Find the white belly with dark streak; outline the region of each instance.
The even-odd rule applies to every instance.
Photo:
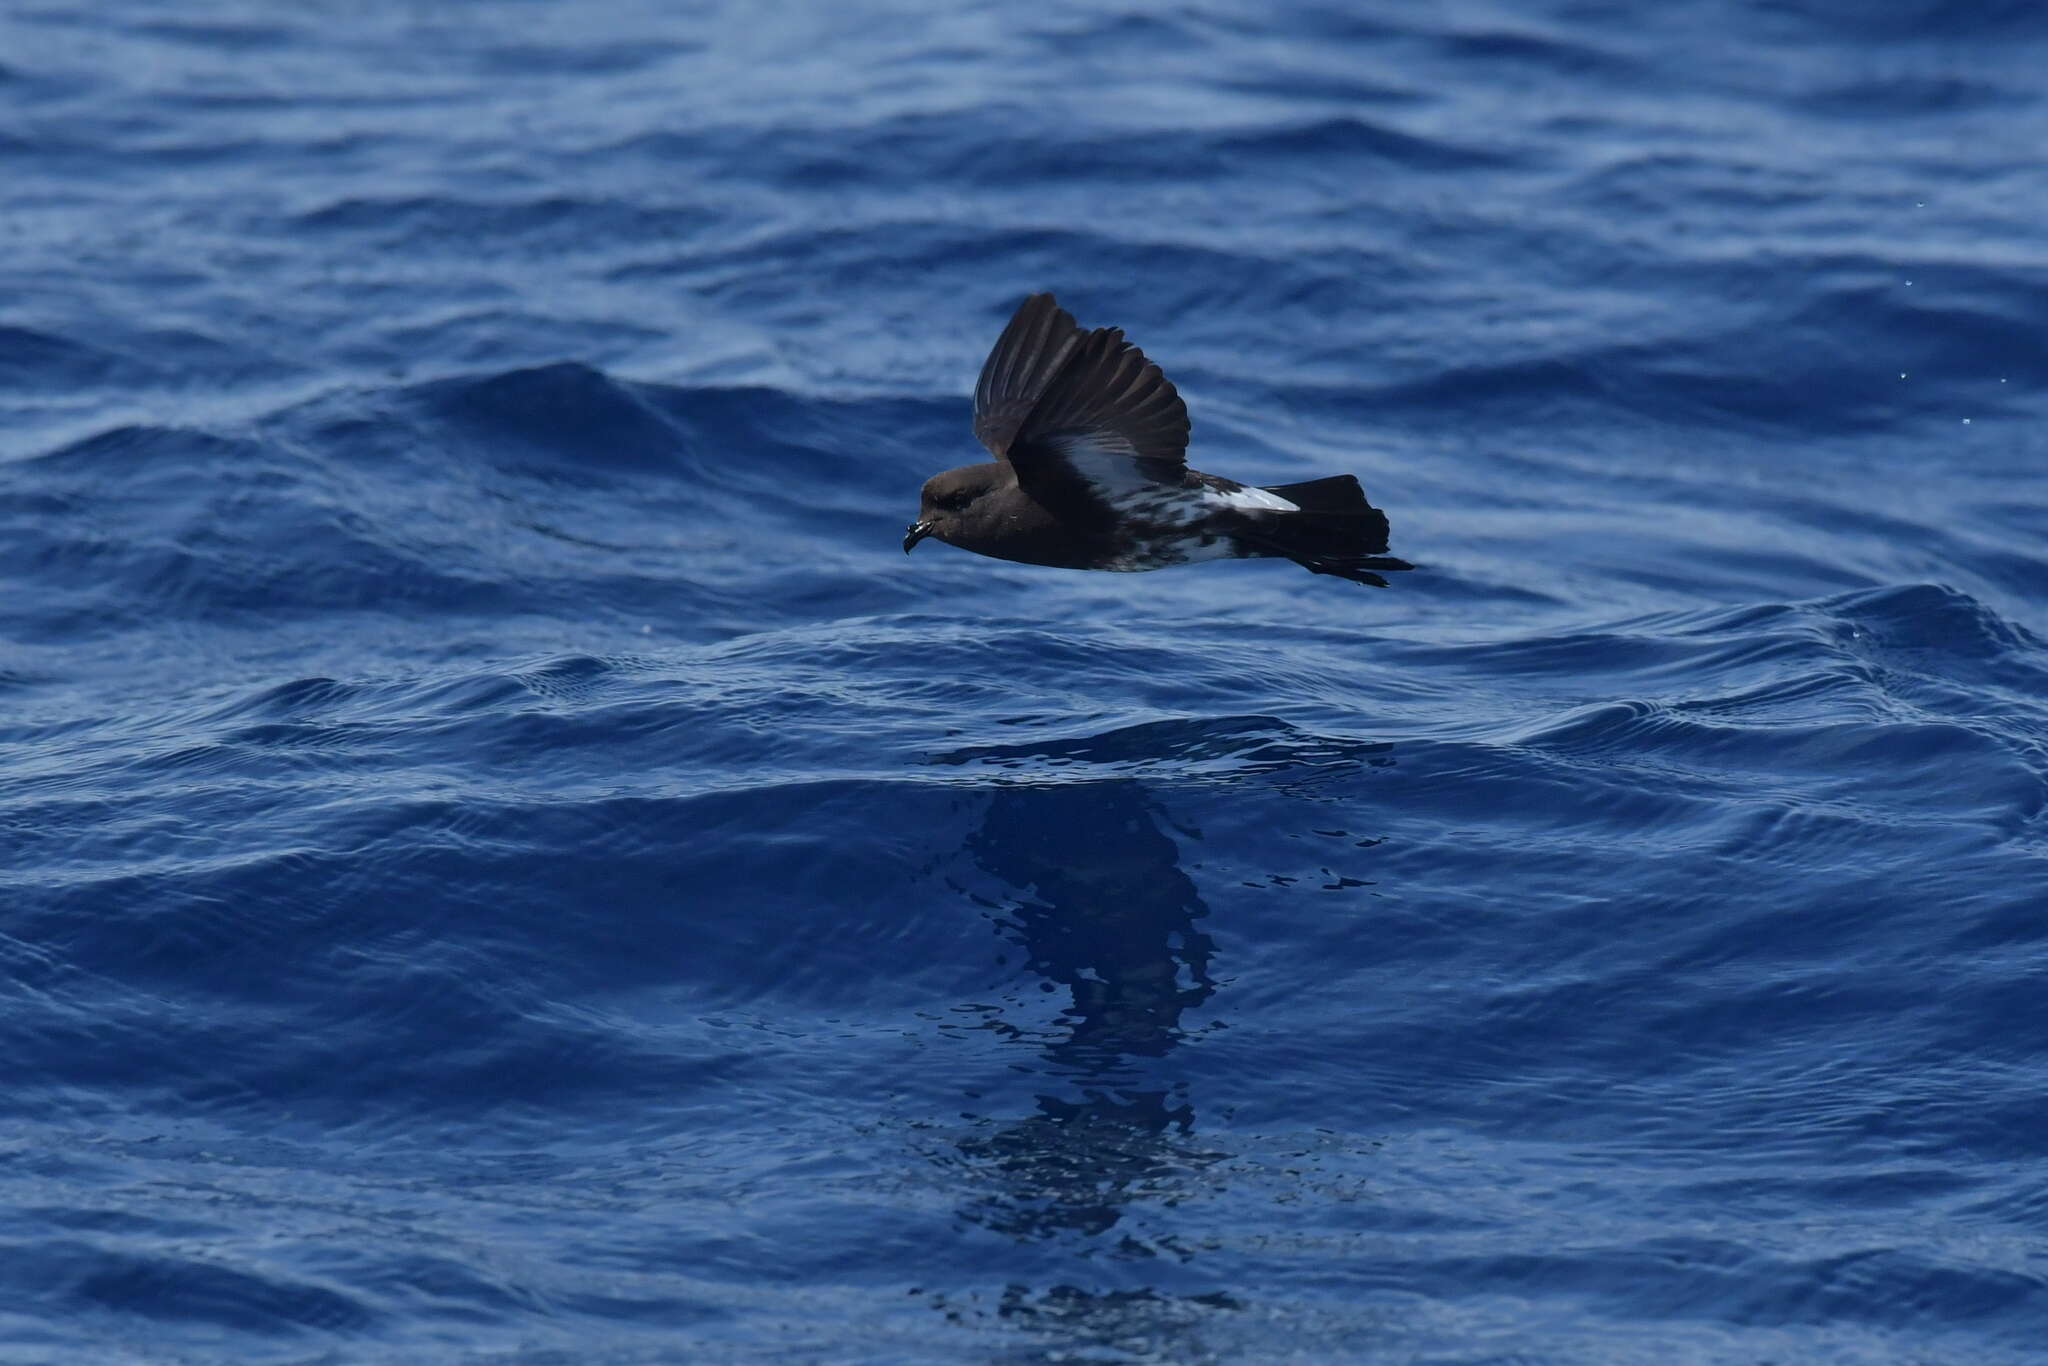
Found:
[[[1260,489],[1245,487],[1229,491],[1209,488],[1163,490],[1155,486],[1123,493],[1110,500],[1126,531],[1138,534],[1140,547],[1103,567],[1126,572],[1145,571],[1211,559],[1243,557],[1244,552],[1228,532],[1187,530],[1195,523],[1207,522],[1219,513],[1232,513],[1258,520],[1300,510],[1296,504]]]
[[[1130,572],[1147,571],[1211,559],[1240,557],[1241,553],[1234,539],[1226,535],[1167,534],[1147,541],[1130,553],[1101,566],[1107,570]]]
[[[1052,439],[1053,443],[1094,493],[1117,516],[1123,532],[1135,538],[1139,547],[1103,566],[1112,570],[1143,571],[1209,559],[1241,557],[1237,540],[1224,531],[1232,522],[1261,521],[1300,511],[1299,505],[1270,491],[1250,486],[1216,487],[1208,482],[1179,487],[1163,485],[1143,473],[1128,442],[1105,433],[1077,434]],[[1211,529],[1193,530],[1199,524]]]

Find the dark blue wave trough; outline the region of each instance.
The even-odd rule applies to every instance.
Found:
[[[2048,179],[2038,5],[1158,5],[677,7],[359,4],[343,15],[244,0],[122,4],[0,15],[0,1110],[0,1359],[24,1362],[810,1362],[2023,1363],[2048,1339],[2048,448]],[[1037,288],[1141,341],[1190,399],[1196,464],[1264,483],[1355,471],[1420,569],[1381,593],[1256,562],[1136,575],[1058,573],[899,544],[925,474],[974,457],[965,395],[1007,311]]]

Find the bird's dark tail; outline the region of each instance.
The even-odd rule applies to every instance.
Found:
[[[1271,555],[1288,558],[1318,573],[1330,574],[1373,586],[1387,587],[1387,580],[1374,570],[1397,571],[1413,569],[1410,563],[1387,554],[1389,526],[1386,514],[1370,504],[1356,478],[1348,474],[1271,487],[1265,490],[1298,505],[1300,512],[1280,514],[1261,527],[1256,542]]]

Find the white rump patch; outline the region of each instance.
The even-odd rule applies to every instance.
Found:
[[[1299,512],[1299,505],[1265,490],[1247,486],[1227,491],[1204,486],[1172,488],[1147,479],[1139,463],[1136,449],[1128,442],[1109,432],[1076,432],[1047,438],[1078,476],[1118,515],[1158,526],[1180,526],[1218,512]]]
[[[1254,511],[1299,512],[1299,506],[1284,498],[1263,489],[1248,486],[1227,492],[1205,488],[1201,493],[1207,502],[1240,511]]]

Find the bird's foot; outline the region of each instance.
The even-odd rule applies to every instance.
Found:
[[[1356,583],[1383,588],[1390,587],[1388,580],[1373,570],[1382,569],[1392,571],[1409,570],[1415,567],[1408,562],[1392,556],[1370,556],[1351,559],[1322,558],[1318,559],[1299,558],[1294,561],[1315,573],[1336,576]]]

